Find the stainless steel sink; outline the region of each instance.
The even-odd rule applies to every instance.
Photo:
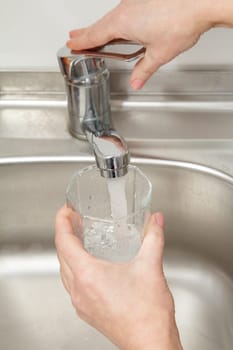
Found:
[[[64,191],[69,179],[73,172],[87,165],[87,159],[76,157],[52,157],[44,158],[6,160],[1,164],[0,199],[1,230],[0,241],[0,307],[1,311],[0,332],[1,349],[32,349],[36,350],[47,349],[114,349],[115,347],[99,334],[78,319],[60,282],[58,267],[53,241],[54,232],[53,227],[55,212],[64,201]],[[150,159],[133,159],[133,163],[137,164],[146,173],[153,183],[153,210],[162,210],[167,218],[166,233],[165,272],[175,299],[178,325],[185,350],[203,349],[208,350],[231,350],[233,342],[233,183],[232,177],[205,167],[198,167],[193,164],[170,161],[162,161]]]
[[[164,211],[166,219],[166,245],[164,263],[165,272],[175,299],[178,325],[185,350],[232,350],[233,346],[233,117],[233,72],[172,72],[158,73],[138,95],[126,90],[129,74],[118,72],[112,75],[112,101],[114,122],[117,128],[126,138],[133,156],[132,162],[140,167],[153,182],[153,210]],[[0,350],[43,350],[52,349],[61,350],[116,349],[113,345],[97,332],[78,319],[60,280],[54,245],[54,219],[56,211],[64,202],[65,189],[73,173],[94,161],[86,143],[72,139],[66,129],[65,111],[66,105],[62,77],[57,73],[17,73],[0,72],[0,311]]]

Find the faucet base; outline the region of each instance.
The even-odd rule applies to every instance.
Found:
[[[68,129],[69,133],[75,138],[76,138],[82,141],[87,141],[87,138],[85,134],[77,131],[76,129],[73,129],[69,124]]]

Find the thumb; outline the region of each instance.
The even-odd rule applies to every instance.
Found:
[[[146,82],[158,68],[162,65],[161,60],[157,59],[156,59],[155,55],[152,55],[149,49],[147,49],[144,57],[137,62],[135,66],[131,76],[131,80],[130,84],[133,89],[137,90],[141,89]]]
[[[162,213],[156,213],[152,215],[146,228],[145,233],[144,239],[140,250],[138,255],[142,257],[146,257],[146,259],[151,259],[157,265],[163,266],[162,265],[163,254],[164,248],[164,233],[163,229],[164,223],[164,218]]]
[[[78,213],[75,213],[70,209],[65,206],[59,210],[56,217],[55,230],[55,244],[57,251],[58,256],[64,260],[69,267],[73,270],[74,264],[78,258],[79,263],[84,262],[85,264],[88,254],[83,247],[82,243],[76,235],[73,226],[81,226],[81,219]]]

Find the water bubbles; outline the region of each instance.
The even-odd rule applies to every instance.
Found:
[[[88,220],[88,225],[84,232],[84,246],[87,251],[98,258],[102,258],[114,262],[122,262],[131,260],[136,254],[141,244],[141,238],[139,233],[135,226],[131,225],[127,225],[121,226],[121,234],[119,238],[118,234],[118,230],[112,223],[108,223],[103,221],[94,221]]]
[[[126,186],[125,177],[114,179],[108,179],[107,183],[109,196],[108,203],[111,209],[111,215],[109,215],[109,222],[98,219],[88,218],[86,217],[84,236],[84,246],[87,251],[98,258],[100,258],[114,262],[122,262],[131,260],[136,254],[141,244],[141,238],[140,233],[135,226],[127,224],[128,215],[127,206],[127,200],[125,188]],[[88,196],[90,202],[94,197],[90,195]],[[88,209],[89,211],[91,208],[91,203],[89,202]]]

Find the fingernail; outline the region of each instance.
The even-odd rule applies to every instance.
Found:
[[[136,79],[132,81],[131,82],[131,87],[136,90],[138,90],[143,86],[144,82],[140,79]]]
[[[164,226],[164,217],[162,213],[159,212],[155,214],[157,224],[161,227],[163,228]]]

